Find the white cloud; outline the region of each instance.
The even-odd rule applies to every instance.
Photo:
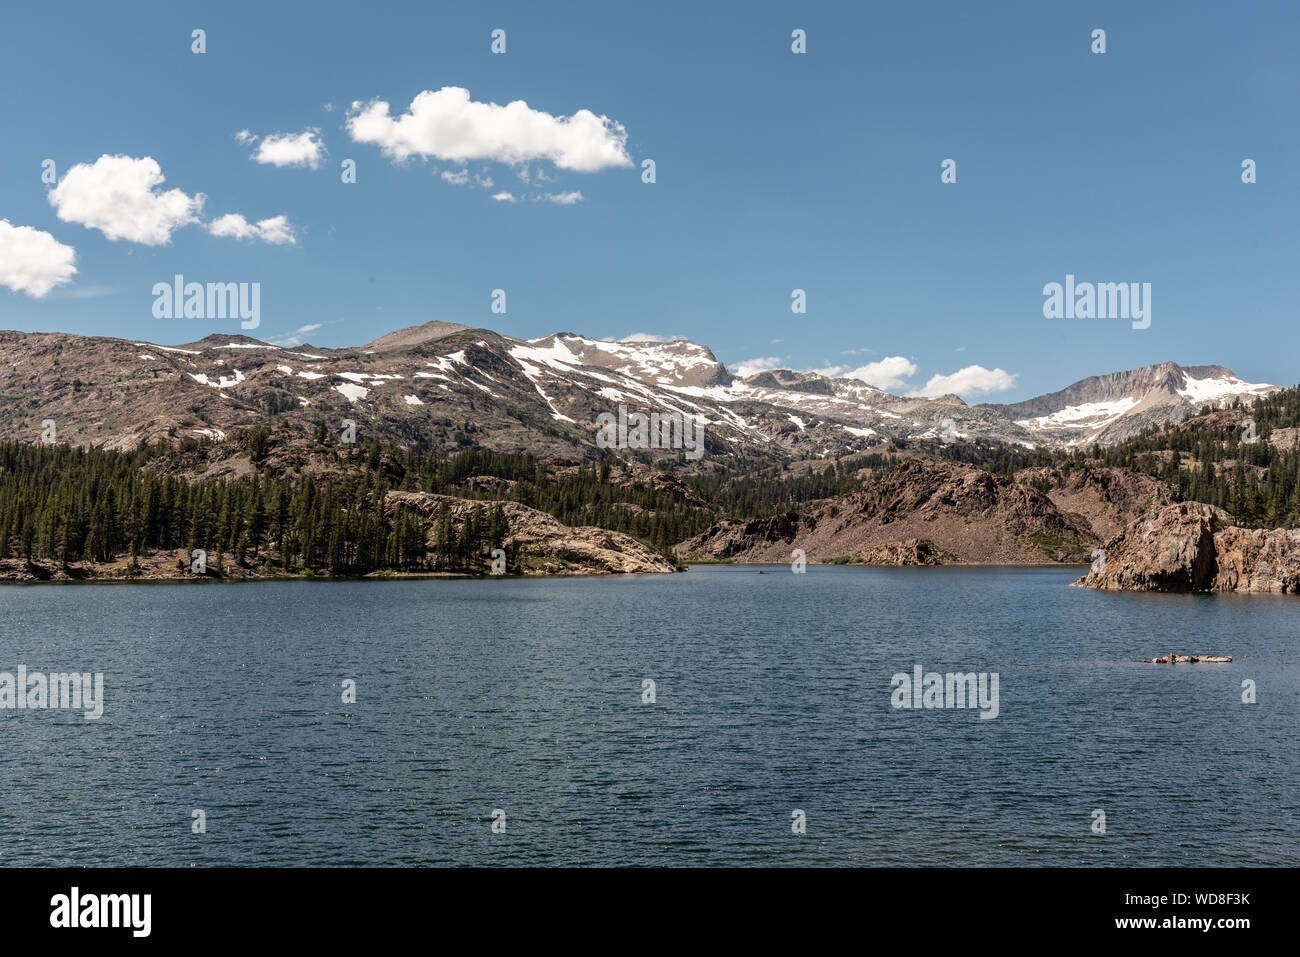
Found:
[[[550,193],[528,192],[517,195],[507,192],[498,193],[493,195],[492,199],[507,199],[512,202],[518,199],[528,203],[543,203],[547,202],[559,205],[569,206],[581,202],[584,198],[582,192],[577,190],[560,193]]]
[[[254,142],[258,137],[250,132],[248,129],[242,129],[235,134],[236,141],[244,145]]]
[[[6,219],[0,219],[0,285],[35,298],[43,298],[56,286],[69,282],[76,273],[74,248],[60,243],[49,233],[27,226],[14,226]]]
[[[292,336],[284,336],[267,340],[270,344],[281,346],[287,348],[292,348],[302,344],[305,336],[321,328],[322,324],[317,323],[301,326]]]
[[[686,337],[680,336],[665,336],[656,334],[644,333],[634,333],[624,337],[617,341],[626,343],[637,342],[645,342],[668,343],[682,340]]]
[[[249,223],[242,214],[232,213],[219,217],[208,224],[207,228],[212,235],[240,239],[255,238],[271,244],[294,244],[296,239],[286,216],[280,215],[259,221],[255,224]]]
[[[905,387],[909,384],[904,379],[916,374],[918,368],[912,361],[900,356],[891,356],[843,373],[843,377],[857,379],[883,390],[888,391]]]
[[[318,128],[308,128],[296,134],[275,134],[264,137],[251,157],[255,162],[278,167],[300,166],[318,170],[325,152]],[[235,136],[244,144],[257,139],[245,130]],[[240,138],[247,135],[246,139]]]
[[[1007,390],[1014,387],[1018,374],[1011,374],[999,368],[990,370],[978,365],[971,365],[949,375],[936,375],[930,378],[924,387],[910,394],[917,396],[931,398],[951,393],[962,396],[975,395]]]
[[[124,240],[151,246],[167,245],[174,230],[197,223],[207,196],[201,193],[190,196],[177,188],[163,192],[158,189],[165,180],[158,163],[152,157],[134,158],[129,156],[104,154],[92,164],[77,164],[70,169],[56,187],[47,196],[59,219],[99,230],[111,241]],[[242,215],[235,213],[222,216],[205,225],[213,235],[240,238],[258,238],[271,244],[293,244],[295,238],[286,216],[276,216],[251,224]]]
[[[104,154],[92,164],[77,164],[67,171],[59,184],[49,192],[49,200],[60,220],[100,230],[111,241],[122,239],[147,245],[166,245],[175,229],[198,221],[205,199],[203,194],[189,196],[177,188],[159,193],[158,188],[165,180],[158,163],[151,157],[138,158]]]
[[[535,177],[538,184],[556,182],[556,179],[547,175],[541,167],[532,170],[526,165],[516,171],[517,177],[527,185],[531,185]]]
[[[51,293],[49,298],[57,300],[75,301],[121,295],[123,290],[119,287],[101,284],[75,286],[70,288],[57,288]]]
[[[470,174],[468,168],[463,168],[457,171],[444,170],[439,173],[442,180],[453,185],[463,186],[472,184],[477,188],[490,189],[495,185],[494,179],[490,176],[483,173]]]
[[[949,375],[934,375],[923,387],[907,392],[907,396],[931,398],[951,393],[966,397],[1007,390],[1013,388],[1018,377],[999,368],[990,370],[978,365],[971,365]],[[862,381],[882,390],[898,393],[912,387],[906,380],[917,373],[918,366],[903,356],[891,356],[854,369],[835,365],[801,371],[833,378],[848,378]],[[736,375],[743,377],[759,372],[782,367],[784,360],[776,357],[762,357],[735,363],[733,369]],[[864,349],[850,352],[871,351]]]
[[[516,201],[516,197],[510,192],[503,191],[492,195],[491,199],[498,201],[506,201],[512,203]]]
[[[353,141],[378,145],[385,154],[400,161],[411,156],[431,157],[452,162],[491,160],[514,165],[547,159],[560,168],[586,172],[633,165],[626,149],[627,132],[621,124],[583,108],[570,116],[556,116],[530,108],[522,99],[504,105],[472,101],[468,89],[446,86],[438,91],[423,91],[413,99],[407,112],[393,118],[388,101],[353,102],[346,123]]]
[[[758,372],[782,367],[783,360],[779,357],[760,357],[746,360],[735,363],[733,369],[734,374],[743,378]]]

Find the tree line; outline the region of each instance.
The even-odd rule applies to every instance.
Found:
[[[80,561],[104,563],[129,555],[132,566],[141,555],[161,550],[202,550],[210,554],[210,567],[220,573],[223,554],[239,564],[269,565],[288,574],[309,571],[335,575],[361,574],[382,569],[425,571],[476,569],[508,533],[501,505],[471,508],[464,519],[454,522],[445,503],[432,521],[433,535],[425,532],[430,520],[409,507],[385,508],[384,498],[391,486],[369,468],[323,480],[310,475],[271,477],[255,474],[248,480],[189,481],[142,467],[161,452],[156,446],[129,453],[63,447],[0,444],[0,558],[47,561],[65,566]]]

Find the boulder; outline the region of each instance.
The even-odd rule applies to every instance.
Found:
[[[439,510],[446,504],[451,522],[458,528],[471,510],[477,509],[483,516],[500,505],[508,530],[498,547],[517,550],[540,564],[538,570],[545,574],[574,575],[659,572],[671,572],[677,570],[668,559],[629,535],[596,527],[569,527],[548,514],[516,502],[481,502],[422,492],[388,491],[383,505],[388,512],[405,508],[422,515],[428,543],[433,546]]]
[[[925,539],[910,538],[903,540],[886,542],[867,549],[861,555],[861,559],[865,564],[905,566],[926,566],[946,564],[954,560],[954,556],[939,549],[932,540]]]
[[[1228,513],[1211,505],[1185,502],[1154,508],[1104,545],[1105,562],[1099,560],[1075,585],[1106,590],[1193,592],[1295,593],[1300,590],[1300,530],[1243,528],[1232,524]]]

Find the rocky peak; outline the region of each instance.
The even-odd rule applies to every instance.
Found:
[[[746,384],[759,388],[776,389],[828,396],[836,395],[829,380],[823,376],[784,369],[757,372],[744,378]]]

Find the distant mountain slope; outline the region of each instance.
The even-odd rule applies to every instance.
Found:
[[[1279,387],[1246,382],[1224,367],[1215,365],[1182,367],[1170,361],[1138,369],[1087,378],[1054,393],[1013,404],[984,404],[1032,433],[1046,447],[1100,444],[1109,445],[1139,434],[1146,427],[1178,423],[1208,404],[1219,409],[1237,398],[1248,400],[1277,391]]]
[[[469,329],[465,324],[430,321],[418,326],[406,327],[384,335],[361,347],[359,351],[371,351],[375,352],[394,351],[413,347],[444,338],[449,335]]]
[[[624,406],[631,412],[679,413],[702,418],[707,452],[761,463],[851,454],[901,439],[948,441],[979,439],[1034,448],[1123,440],[1149,424],[1180,420],[1203,406],[1266,394],[1275,387],[1252,385],[1219,366],[1180,367],[1171,363],[1086,379],[1053,394],[1010,405],[969,405],[952,395],[932,399],[894,396],[859,380],[778,370],[737,378],[705,346],[687,341],[605,341],[562,332],[528,341],[454,323],[432,322],[392,332],[355,348],[281,347],[241,335],[215,334],[181,346],[55,333],[0,332],[0,438],[34,442],[51,419],[62,443],[126,449],[164,437],[221,439],[235,428],[286,421],[312,430],[321,425],[338,432],[346,419],[355,423],[357,439],[427,449],[478,447],[564,459],[594,458],[596,418]]]

